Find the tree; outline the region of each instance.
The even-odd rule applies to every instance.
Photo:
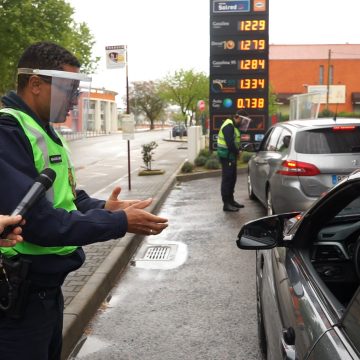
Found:
[[[164,100],[160,97],[159,92],[159,86],[158,82],[152,81],[146,81],[142,82],[132,82],[129,91],[129,97],[130,111],[136,113],[134,112],[139,112],[143,114],[147,117],[150,122],[150,130],[154,129],[154,121],[159,119],[163,115],[166,104]]]
[[[275,94],[272,86],[270,84],[269,88],[268,103],[269,101],[268,108],[269,116],[271,116],[276,114],[278,109],[278,105],[276,101],[276,94]]]
[[[67,3],[63,0],[2,0],[0,4],[0,31],[1,35],[0,40],[1,57],[0,58],[0,94],[15,88],[17,63],[23,51],[31,44],[38,41],[51,41],[65,47],[76,55],[83,65],[83,70],[88,73],[92,72],[96,67],[99,58],[92,59],[91,51],[94,44],[93,38],[88,27],[85,23],[76,23],[73,19],[74,9]]]
[[[203,72],[197,73],[193,70],[184,70],[175,71],[174,75],[167,75],[161,83],[161,96],[172,104],[175,104],[179,106],[186,126],[187,124],[187,115],[190,115],[191,120],[196,112],[196,105],[199,100],[203,100],[208,104],[209,90],[209,79]]]

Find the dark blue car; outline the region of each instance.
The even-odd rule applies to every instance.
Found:
[[[180,124],[182,125],[175,125],[172,129],[172,137],[176,137],[178,136],[180,137],[187,136],[187,130],[185,126],[185,125]]]

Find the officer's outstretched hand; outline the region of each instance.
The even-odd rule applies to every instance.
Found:
[[[16,225],[20,223],[20,221],[23,226],[24,222],[24,219],[22,222],[22,218],[20,215],[14,216],[0,215],[0,246],[3,247],[10,247],[15,245],[19,242],[23,241],[23,237],[19,234],[23,231],[22,230],[20,226],[16,226],[12,231],[12,232],[7,235],[6,238],[2,238],[1,234],[7,226]]]
[[[168,225],[168,219],[154,215],[144,210],[143,209],[150,205],[152,201],[152,198],[149,199],[141,201],[127,207],[124,211],[127,215],[128,227],[127,233],[128,232],[136,234],[151,235],[156,235],[161,233]]]
[[[141,200],[122,200],[118,199],[118,195],[119,196],[121,192],[121,188],[122,187],[118,186],[113,189],[112,193],[106,202],[104,208],[107,210],[114,211],[122,209],[126,209],[129,206],[139,202]]]

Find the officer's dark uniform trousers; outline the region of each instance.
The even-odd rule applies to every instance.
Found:
[[[41,289],[31,289],[24,316],[20,319],[9,319],[6,314],[0,311],[0,347],[1,349],[0,360],[60,360],[62,341],[62,322],[64,303],[60,286],[55,288]],[[34,331],[34,324],[39,324],[38,328]],[[49,349],[53,353],[48,353]],[[11,349],[7,352],[6,348]],[[9,334],[8,338],[5,334]]]
[[[237,179],[237,165],[236,160],[231,160],[223,158],[220,158],[221,163],[222,167],[222,171],[221,194],[223,203],[230,203],[234,200],[234,196],[235,186]]]

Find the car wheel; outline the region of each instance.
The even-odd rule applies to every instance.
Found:
[[[257,273],[256,280],[256,288],[257,310],[257,323],[258,339],[261,357],[262,359],[266,359],[267,357],[267,347],[265,329],[263,321],[263,316],[261,300],[260,287],[261,287],[260,278]],[[259,271],[258,266],[260,265],[257,265],[257,272]]]
[[[254,200],[256,198],[254,192],[253,194],[253,189],[252,187],[250,175],[249,171],[248,170],[247,181],[248,191],[248,195],[249,199]]]
[[[267,213],[268,216],[274,215],[275,213],[273,206],[272,199],[272,195],[270,189],[270,187],[267,191],[266,201]]]

